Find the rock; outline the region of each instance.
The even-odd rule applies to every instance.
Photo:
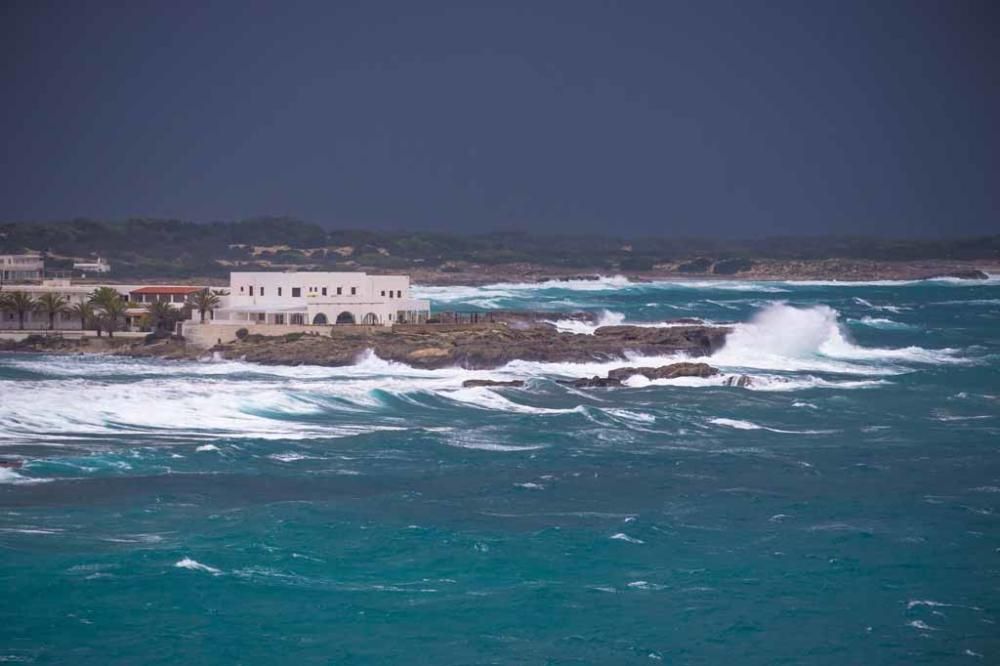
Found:
[[[689,317],[683,317],[681,318],[676,318],[664,320],[664,323],[678,325],[676,324],[697,325],[703,325],[705,321],[699,318]]]
[[[610,378],[602,378],[596,375],[590,378],[584,378],[573,380],[558,380],[558,383],[572,386],[577,388],[612,387],[620,387],[622,384],[621,380]]]
[[[658,367],[624,367],[611,370],[608,374],[609,379],[622,381],[634,375],[641,375],[651,380],[658,379],[671,379],[679,377],[709,377],[719,374],[719,370],[705,363],[681,362]]]
[[[734,376],[727,377],[723,384],[726,386],[742,388],[746,388],[752,385],[753,381],[751,377],[747,375],[732,375]]]
[[[471,379],[463,381],[462,388],[493,387],[523,387],[525,383],[523,380],[511,380],[507,381],[482,379]]]

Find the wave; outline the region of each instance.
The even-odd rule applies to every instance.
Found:
[[[575,319],[568,319],[550,320],[545,322],[553,325],[558,331],[577,334],[593,335],[597,329],[606,326],[626,325],[647,328],[668,328],[689,326],[693,324],[662,321],[658,322],[650,322],[628,321],[623,313],[604,309],[598,313],[596,321],[592,322]],[[702,319],[700,326],[719,326],[713,322]]]
[[[53,480],[52,479],[34,478],[24,476],[12,469],[0,467],[0,484],[23,485],[42,483]]]
[[[776,302],[758,312],[749,322],[736,325],[722,349],[713,356],[713,363],[721,367],[775,370],[787,372],[812,371],[846,374],[875,375],[890,375],[908,371],[908,364],[940,364],[965,362],[955,349],[929,349],[913,346],[902,348],[876,348],[859,346],[851,342],[848,334],[839,322],[839,313],[831,307],[823,305],[802,308]]]
[[[185,557],[175,563],[174,567],[196,571],[200,571],[210,573],[214,575],[221,575],[222,571],[218,569],[201,563],[188,557]]]
[[[886,330],[910,330],[916,327],[909,324],[904,323],[885,318],[871,317],[865,316],[860,319],[855,319],[849,320],[850,322],[874,328]]]

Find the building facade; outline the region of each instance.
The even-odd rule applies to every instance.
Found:
[[[429,301],[411,299],[409,276],[372,276],[359,272],[233,272],[230,277],[229,295],[223,298],[223,305],[215,311],[214,323],[238,323],[292,325],[321,325],[354,324],[390,326],[399,323],[423,323],[429,317]]]
[[[56,316],[54,330],[78,331],[82,329],[80,320],[68,310],[77,304],[87,302],[98,287],[111,287],[117,291],[122,301],[129,305],[119,326],[124,330],[138,330],[142,318],[146,313],[146,306],[155,301],[167,302],[177,309],[184,307],[189,295],[204,289],[195,286],[99,284],[76,284],[68,279],[47,279],[38,284],[6,285],[1,293],[24,292],[35,300],[46,293],[54,293],[63,297],[66,302],[66,311]],[[25,314],[24,331],[48,330],[49,322],[48,315],[39,311],[32,311]],[[18,330],[21,323],[16,313],[5,310],[0,312],[0,330]]]
[[[42,279],[44,275],[44,262],[41,254],[0,255],[0,282],[4,283]]]

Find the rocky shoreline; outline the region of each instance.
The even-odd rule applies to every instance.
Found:
[[[562,332],[547,322],[515,317],[512,321],[499,321],[477,324],[402,326],[389,329],[357,327],[336,328],[322,335],[297,333],[280,336],[249,335],[240,340],[206,350],[194,347],[175,337],[137,342],[91,338],[76,340],[44,336],[32,336],[21,342],[0,341],[0,351],[51,353],[101,353],[141,358],[198,359],[208,355],[215,358],[241,360],[268,365],[302,365],[345,366],[354,364],[369,352],[381,359],[426,369],[457,367],[476,370],[495,369],[515,360],[576,363],[626,360],[628,355],[660,356],[678,354],[694,357],[708,356],[724,344],[729,327],[698,324],[673,324],[669,327],[639,326],[607,326],[599,328],[591,335]]]

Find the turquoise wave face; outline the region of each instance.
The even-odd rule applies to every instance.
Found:
[[[614,278],[593,282],[422,289],[438,309],[551,309],[557,326],[586,335],[595,327],[559,318],[557,311],[592,310],[604,321],[659,326],[682,316],[736,324],[725,348],[712,359],[723,377],[650,382],[634,379],[623,389],[581,391],[554,380],[593,375],[621,365],[514,363],[494,371],[418,370],[368,356],[350,368],[266,367],[238,362],[168,362],[95,357],[0,355],[0,459],[24,461],[19,469],[0,467],[0,573],[4,598],[0,659],[44,663],[366,663],[671,662],[965,663],[998,660],[996,569],[1000,483],[1000,284],[945,281],[862,284],[702,282],[633,284]],[[463,379],[527,379],[523,389],[462,389]],[[733,374],[754,379],[747,390],[722,385]]]

